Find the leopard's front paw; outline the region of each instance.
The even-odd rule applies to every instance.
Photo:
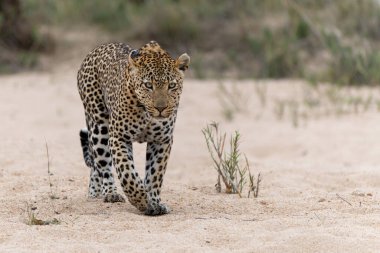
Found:
[[[171,211],[169,207],[162,203],[161,203],[151,202],[153,203],[148,203],[148,206],[146,210],[145,211],[145,215],[153,216],[167,214]]]
[[[125,200],[123,196],[117,193],[109,193],[104,196],[104,202],[112,202],[110,203],[119,202],[125,202]]]
[[[102,198],[102,196],[100,192],[98,191],[91,191],[91,189],[88,193],[88,198],[91,199],[97,199]]]

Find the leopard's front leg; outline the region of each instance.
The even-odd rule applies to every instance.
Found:
[[[135,169],[133,158],[133,153],[132,142],[128,140],[128,136],[124,135],[124,136],[116,132],[111,132],[109,141],[112,158],[113,163],[115,168],[123,190],[129,201],[129,202],[141,211],[147,211],[147,196],[145,188],[143,182],[140,178],[137,171]]]
[[[148,142],[147,146],[146,157],[146,166],[145,187],[147,192],[148,206],[147,210],[144,212],[148,215],[152,215],[165,214],[170,212],[170,210],[165,204],[161,203],[160,194],[164,175],[166,170],[167,162],[169,158],[172,144],[172,139],[167,143],[160,143]]]

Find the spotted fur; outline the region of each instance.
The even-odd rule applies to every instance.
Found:
[[[78,90],[84,106],[87,129],[80,130],[80,137],[85,163],[91,170],[89,188],[89,197],[103,197],[104,201],[113,202],[124,201],[123,197],[118,194],[110,167],[114,166],[124,192],[130,202],[140,210],[149,215],[156,215],[168,213],[170,209],[161,202],[160,195],[162,183],[173,142],[173,133],[181,91],[182,92],[184,73],[188,66],[190,59],[186,53],[175,59],[171,58],[167,52],[161,48],[157,42],[153,41],[136,50],[132,50],[128,45],[120,43],[113,43],[100,46],[89,53],[82,64],[78,74]],[[143,181],[134,167],[132,142],[147,142],[145,176]]]

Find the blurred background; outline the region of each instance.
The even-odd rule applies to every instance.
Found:
[[[151,40],[156,40],[174,56],[186,51],[192,56],[191,77],[196,78],[236,78],[240,79],[259,78],[271,79],[288,78],[305,79],[312,82],[324,82],[347,85],[374,85],[380,83],[380,52],[379,48],[380,32],[380,2],[376,0],[346,0],[342,1],[320,0],[238,0],[234,1],[224,0],[215,1],[197,0],[115,0],[111,1],[95,0],[0,0],[0,73],[6,73],[39,67],[41,55],[53,54],[66,32],[74,29],[85,30],[95,27],[101,34],[107,34],[109,40],[126,42],[137,48]]]

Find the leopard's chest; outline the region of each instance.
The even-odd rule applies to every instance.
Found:
[[[148,118],[144,119],[137,123],[141,124],[130,124],[130,128],[127,130],[131,137],[133,142],[140,142],[138,143],[150,142],[165,143],[170,141],[172,137],[174,129],[175,117],[172,116],[166,119],[160,119]]]

